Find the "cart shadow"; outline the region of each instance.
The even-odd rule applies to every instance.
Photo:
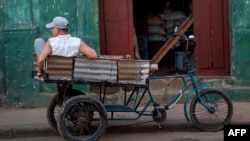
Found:
[[[106,133],[104,134],[121,134],[140,133],[158,133],[165,132],[163,133],[172,132],[201,132],[201,131],[194,127],[192,123],[190,123],[183,121],[167,121],[160,124],[153,121],[136,121],[138,122],[132,121],[109,121]]]

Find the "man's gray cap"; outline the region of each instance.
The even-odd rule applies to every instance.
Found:
[[[53,21],[47,24],[46,23],[46,28],[53,28],[54,27],[63,29],[67,29],[68,27],[68,20],[66,18],[59,16],[58,16],[54,18]]]

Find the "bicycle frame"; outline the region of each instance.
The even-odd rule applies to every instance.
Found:
[[[191,121],[190,120],[188,113],[187,105],[189,101],[191,96],[194,94],[198,95],[198,96],[200,100],[199,92],[204,88],[210,86],[210,84],[206,83],[202,83],[200,79],[198,77],[196,73],[196,69],[190,69],[192,70],[187,70],[189,71],[185,74],[180,74],[164,76],[153,76],[149,78],[150,80],[161,79],[174,78],[176,79],[181,78],[182,81],[184,85],[180,92],[176,94],[176,96],[171,99],[170,102],[165,105],[165,109],[168,110],[175,106],[175,105],[180,99],[187,90],[191,88],[192,89],[188,92],[186,97],[184,101],[184,114],[187,121]],[[209,107],[201,100],[200,99],[201,104],[205,106],[205,107],[209,109]],[[192,86],[193,88],[190,87]]]

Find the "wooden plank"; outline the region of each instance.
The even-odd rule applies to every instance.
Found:
[[[152,64],[156,64],[160,62],[160,61],[167,53],[176,43],[180,38],[180,36],[172,36],[174,37],[170,37],[166,42],[158,51],[154,56],[151,61]],[[191,13],[185,20],[178,29],[178,31],[174,34],[178,35],[181,35],[185,33],[188,28],[193,24],[193,14]]]

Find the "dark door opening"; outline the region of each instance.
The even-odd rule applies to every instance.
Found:
[[[189,15],[192,11],[192,0],[156,0],[158,1],[152,0],[133,0],[134,23],[136,34],[138,40],[139,50],[141,59],[147,59],[151,60],[156,53],[174,32],[182,23]],[[186,44],[181,38],[168,52],[163,59],[158,64],[160,70],[156,73],[163,74],[169,74],[179,72],[185,70],[185,65],[182,60],[183,58],[183,52]],[[193,29],[191,26],[185,33],[187,36],[193,33]]]

